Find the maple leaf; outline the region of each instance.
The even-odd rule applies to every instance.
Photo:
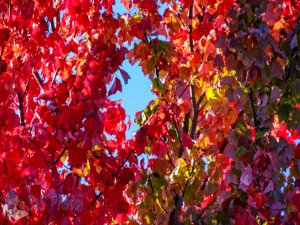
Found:
[[[160,158],[162,158],[165,154],[169,152],[170,150],[168,146],[164,141],[160,140],[158,141],[153,145],[152,152]]]
[[[213,28],[213,27],[212,23],[204,22],[202,22],[197,29],[194,29],[192,34],[193,38],[197,39],[201,39],[204,36],[208,36],[210,32]]]
[[[119,69],[123,79],[126,85],[127,83],[128,85],[128,81],[130,78],[129,74],[124,70],[120,68],[121,69]]]
[[[116,77],[108,93],[108,96],[112,95],[116,93],[118,91],[122,92],[122,86],[120,80],[117,78]]]
[[[241,175],[240,180],[241,184],[240,182],[240,188],[245,191],[247,187],[248,187],[252,184],[253,180],[252,169],[251,170],[249,163],[248,165],[245,169]]]
[[[184,133],[182,135],[182,140],[184,147],[191,149],[192,148],[194,144],[192,138],[191,140],[190,136]]]
[[[121,0],[121,2],[125,7],[129,12],[130,7],[131,9],[132,4],[132,0]]]
[[[268,198],[267,197],[265,194],[261,193],[257,193],[254,198],[254,202],[255,202],[257,207],[260,208],[262,208],[266,202]]]
[[[23,218],[8,214],[11,210],[4,210],[5,214],[0,213],[0,223],[41,224],[55,221],[60,224],[179,224],[195,224],[200,222],[204,224],[255,224],[276,221],[281,224],[297,223],[299,219],[299,126],[299,41],[299,1],[247,1],[247,5],[240,1],[197,0],[191,1],[121,0],[128,12],[113,13],[113,7],[118,6],[114,0],[93,1],[85,0],[48,1],[35,1],[12,1],[0,3],[0,67],[0,170],[0,184],[3,196],[9,196],[11,190],[21,203],[16,206]],[[113,77],[118,70],[126,85],[130,77],[128,72],[120,68],[125,60],[142,67],[142,73],[147,76],[152,84],[152,91],[158,96],[144,110],[136,114],[136,121],[140,128],[129,141],[126,132],[130,123],[119,101],[110,101],[111,95],[122,91],[121,78]],[[26,211],[33,206],[30,196],[39,201],[41,209]],[[274,193],[280,189],[280,198],[274,198]]]
[[[3,46],[6,41],[8,41],[8,40],[10,36],[10,30],[6,28],[1,28],[0,31],[0,46]]]
[[[69,12],[73,14],[80,13],[80,2],[81,4],[80,0],[66,0],[66,6],[69,11]]]

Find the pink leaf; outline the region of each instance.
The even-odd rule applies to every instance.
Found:
[[[264,193],[266,193],[270,192],[274,190],[274,182],[271,180],[270,180],[267,186],[264,191]]]
[[[285,207],[281,202],[277,201],[278,202],[273,203],[270,208],[272,209],[270,210],[281,210],[285,209]]]
[[[240,178],[241,184],[243,184],[248,187],[252,182],[253,177],[251,171],[252,170],[249,165],[248,165],[246,169],[243,172]]]

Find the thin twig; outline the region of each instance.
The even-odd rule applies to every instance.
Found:
[[[251,106],[253,112],[254,124],[256,133],[258,129],[258,124],[256,112],[254,104],[253,95],[252,87],[251,89],[250,87],[249,93],[249,97]]]
[[[64,148],[58,157],[55,161],[50,164],[52,165],[56,165],[60,159],[64,154],[67,149],[67,147],[64,147]]]
[[[26,84],[24,92],[22,96],[24,98],[28,91],[30,80],[28,80]]]
[[[175,166],[172,159],[169,154],[168,152],[167,155],[170,160],[170,164],[171,163],[173,170],[175,167]]]
[[[128,155],[121,165],[120,165],[114,173],[114,176],[118,175],[116,174],[118,170],[119,172],[120,168],[121,170],[123,166],[124,166],[131,156],[135,151],[136,150],[131,150],[133,151],[130,151]]]
[[[57,76],[60,70],[60,69],[59,67],[56,71],[56,72],[54,76],[50,87],[52,88],[56,79]],[[65,60],[68,54],[64,56],[63,60]]]
[[[192,87],[192,99],[193,103],[194,113],[192,121],[192,125],[190,135],[190,136],[193,140],[195,133],[196,129],[198,120],[198,114],[202,109],[203,108],[202,106],[200,110],[199,108],[201,103],[204,98],[206,93],[204,92],[199,98],[197,102],[196,103],[195,93],[194,95],[194,90]]]
[[[184,150],[184,148],[181,137],[181,133],[179,131],[178,127],[174,118],[173,117],[173,121],[175,129],[177,133],[180,146],[179,152],[178,154],[178,158],[181,158]]]
[[[43,82],[39,75],[37,71],[36,71],[34,72],[33,73],[33,74],[38,84],[42,91],[43,89],[44,91],[43,86]]]
[[[56,79],[57,76],[59,72],[60,68],[59,67],[56,71],[56,72],[54,76],[50,87],[52,88]]]
[[[19,106],[15,101],[12,95],[9,93],[9,95],[11,99],[12,100],[14,105],[19,108]]]
[[[95,204],[98,199],[102,196],[102,195],[101,191],[99,194],[98,193],[94,199],[87,208],[89,208]]]

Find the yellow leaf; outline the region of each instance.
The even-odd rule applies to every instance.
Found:
[[[187,166],[187,165],[186,161],[182,158],[178,158],[177,160],[179,167],[179,168],[183,168],[183,167]]]
[[[213,80],[213,84],[216,84],[218,80],[219,75],[218,77],[218,75],[214,75]]]
[[[167,214],[166,213],[163,209],[157,197],[156,199],[156,204],[158,207],[158,212],[163,214]]]
[[[66,150],[62,156],[61,155],[60,161],[63,163],[67,160],[68,156],[68,150]]]
[[[145,215],[144,219],[146,220],[146,224],[150,224],[151,221],[149,215]]]
[[[228,71],[225,67],[223,70],[223,73],[220,74],[221,77],[230,76],[235,76],[236,72],[235,70]]]
[[[197,18],[193,18],[192,21],[192,27],[195,28],[196,28],[199,23],[199,20]]]
[[[92,151],[100,151],[101,150],[99,145],[95,145],[94,147],[93,145]]]
[[[208,87],[206,90],[206,96],[208,100],[213,99],[217,99],[217,97],[215,95],[212,87]]]
[[[88,159],[87,162],[85,166],[86,167],[78,168],[73,168],[72,171],[74,173],[81,177],[87,176],[90,172],[90,164]]]
[[[140,14],[135,14],[133,17],[134,19],[138,21],[142,18]]]

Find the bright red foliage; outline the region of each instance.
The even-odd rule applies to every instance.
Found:
[[[122,15],[113,12],[114,0],[59,0],[47,1],[37,0],[17,1],[5,0],[0,3],[0,195],[1,205],[0,224],[175,224],[298,224],[300,219],[300,162],[300,72],[300,2],[293,0],[248,0],[186,0],[166,0],[120,1],[129,12]],[[152,82],[152,90],[157,96],[145,109],[137,114],[135,120],[140,127],[133,139],[127,139],[125,134],[130,124],[120,102],[111,100],[110,96],[122,91],[122,80],[126,85],[131,77],[121,66],[127,58],[131,64],[137,63]]]

